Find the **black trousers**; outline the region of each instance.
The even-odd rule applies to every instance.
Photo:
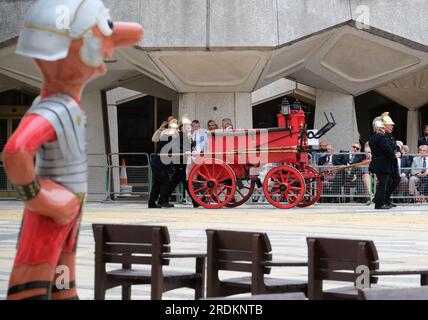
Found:
[[[386,204],[390,204],[391,202],[391,196],[395,190],[399,185],[401,180],[400,176],[398,174],[394,174],[391,176],[391,180],[392,180],[390,185],[386,192],[386,196],[385,201]]]
[[[188,187],[188,183],[186,175],[186,167],[187,166],[179,165],[174,168],[174,173],[171,179],[170,186],[168,193],[168,198],[170,197],[179,183],[183,183],[186,192],[190,195],[190,193]],[[197,204],[196,203],[191,196],[192,202],[193,204]]]
[[[168,194],[170,186],[170,181],[168,172],[167,168],[163,170],[152,166],[152,187],[151,192],[149,198],[149,206],[155,205],[157,200],[160,203],[167,203],[169,199],[169,194]]]
[[[392,192],[393,180],[393,176],[390,174],[380,173],[376,173],[376,175],[378,180],[378,184],[375,195],[374,200],[373,200],[376,206],[381,206],[387,204],[388,204],[388,193],[390,198]]]

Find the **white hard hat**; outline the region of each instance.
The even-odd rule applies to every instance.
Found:
[[[183,116],[180,120],[180,124],[185,125],[190,125],[192,123],[191,119],[186,115],[188,114],[184,115]]]
[[[381,128],[385,128],[385,124],[381,117],[377,117],[373,120],[372,124],[373,128],[373,131],[376,131]]]
[[[98,26],[100,31],[106,36],[110,36],[113,32],[112,28],[111,19],[108,11],[101,0],[37,0],[26,17],[23,28],[19,37],[16,53],[27,57],[50,61],[54,61],[65,58],[68,54],[71,42],[76,39],[81,39],[93,26]]]

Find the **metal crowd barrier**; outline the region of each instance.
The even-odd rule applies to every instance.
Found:
[[[88,161],[89,170],[88,175],[88,186],[89,200],[146,200],[151,190],[152,176],[150,165],[150,155],[146,153],[112,153],[107,155],[103,154],[88,154]],[[376,190],[376,177],[368,172],[368,165],[363,165],[328,175],[323,182],[323,191],[320,199],[320,203],[371,203]],[[394,201],[400,203],[417,203],[428,202],[428,177],[415,178],[410,167],[400,168],[401,177],[399,185],[391,197]],[[16,194],[12,185],[8,180],[2,164],[0,162],[0,199],[16,199]],[[247,204],[260,204],[267,203],[263,193],[263,188],[256,188]],[[190,199],[187,194],[183,199],[183,186],[179,185],[173,194],[173,200],[177,203],[191,203]],[[127,186],[120,185],[121,164],[122,159],[128,160],[125,167],[128,181]],[[311,165],[318,171],[330,170],[339,168],[343,165],[320,165],[312,163]],[[276,164],[270,164],[265,167],[260,176],[262,183],[265,175]],[[318,159],[325,154],[313,154],[311,159]],[[340,153],[335,155],[348,157],[349,153]],[[414,168],[413,171],[422,171],[424,168]],[[406,156],[417,157],[417,153]]]
[[[151,174],[149,153],[111,153],[107,155],[107,178],[106,185],[105,200],[114,200],[147,199],[151,189]],[[123,170],[126,170],[127,180],[127,185],[121,185],[120,177]],[[122,160],[125,160],[125,166],[122,166]]]
[[[327,176],[323,181],[323,190],[319,202],[324,203],[364,203],[368,204],[372,202],[376,191],[377,181],[376,176],[368,171],[368,165],[361,166],[352,168],[334,173]],[[417,203],[428,202],[428,177],[417,179],[413,176],[411,167],[401,167],[400,172],[401,178],[398,186],[391,197],[393,202],[402,203]],[[263,192],[263,188],[256,188],[247,204],[268,204]],[[343,164],[337,165],[319,165],[311,162],[310,165],[320,172],[327,170],[334,170],[343,166]],[[348,157],[350,153],[335,153],[334,157]],[[311,158],[319,160],[324,154],[312,154]],[[276,165],[267,165],[265,170],[267,175],[268,170]],[[417,154],[405,155],[413,158],[420,155]],[[263,183],[264,178],[263,169],[260,178]],[[424,168],[413,168],[417,171],[422,171]]]
[[[10,182],[7,177],[4,169],[4,165],[0,162],[0,199],[16,199],[16,194],[13,186]]]
[[[107,171],[108,167],[106,154],[88,154],[88,200],[104,200],[107,190],[107,180],[108,182]],[[5,200],[15,199],[19,199],[13,185],[9,180],[5,172],[3,164],[0,163],[0,199]]]

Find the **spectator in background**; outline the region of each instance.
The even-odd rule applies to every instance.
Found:
[[[332,166],[335,165],[342,165],[341,158],[342,160],[341,155],[333,154],[334,150],[332,145],[331,144],[327,144],[326,147],[326,154],[319,159],[318,161],[318,165],[323,166],[328,165]]]
[[[401,159],[402,159],[401,163],[401,167],[410,169],[413,160],[413,156],[409,154],[410,150],[408,146],[407,145],[403,145],[400,150],[401,152]],[[410,176],[410,172],[409,170],[409,174]]]
[[[328,144],[326,140],[319,140],[318,149],[319,150],[313,150],[316,152],[312,152],[311,155],[311,160],[313,164],[314,165],[318,165],[319,161],[319,159],[323,156],[326,151],[327,146]]]
[[[172,116],[170,116],[166,119],[168,120],[163,121],[158,129],[159,130],[156,130],[152,137],[152,142],[156,143],[159,142],[162,131],[164,131],[167,127],[168,129],[168,123],[175,118]]]
[[[367,192],[370,196],[370,200],[372,199],[374,195],[372,185],[372,178],[369,172],[368,167],[369,166],[366,166],[362,167],[363,172],[362,175],[362,179]],[[371,154],[371,150],[368,142],[366,142],[364,147],[364,151],[367,163],[369,163],[370,162],[372,158]]]
[[[218,129],[218,126],[214,120],[209,120],[207,123],[207,127],[209,131],[212,131]]]
[[[411,170],[411,176],[409,182],[409,192],[410,196],[417,196],[421,194],[426,195],[428,190],[428,174],[427,165],[428,145],[422,145],[418,147],[419,155],[413,159]],[[422,202],[422,199],[417,199],[417,201]]]
[[[232,122],[230,118],[224,118],[222,121],[222,129],[225,130],[232,130],[234,129],[233,126]]]
[[[198,152],[198,153],[206,151],[207,147],[207,135],[206,130],[201,128],[200,123],[198,120],[193,120],[192,123],[192,151]]]
[[[410,151],[409,147],[407,145],[403,145],[401,148],[401,151],[402,155],[408,155]]]
[[[345,186],[344,190],[346,195],[350,195],[350,189],[355,187],[357,196],[361,196],[364,194],[362,175],[363,173],[362,167],[354,167],[350,169],[342,172],[344,178]],[[345,165],[350,165],[363,162],[367,157],[361,153],[361,145],[358,143],[353,143],[351,150],[348,154],[343,154],[341,162],[347,164]],[[357,202],[363,202],[363,198],[357,197]]]
[[[404,202],[404,197],[408,196],[408,190],[409,190],[408,186],[411,168],[412,164],[412,160],[413,160],[411,156],[407,155],[408,151],[408,146],[402,145],[400,149],[400,155],[397,159],[398,167],[398,171],[400,178],[399,185],[395,193],[398,197],[401,202]]]
[[[338,195],[341,193],[340,190],[341,181],[340,180],[340,175],[333,173],[326,176],[323,186],[324,191],[323,194],[328,195]],[[318,161],[319,166],[331,167],[326,170],[332,169],[333,166],[341,165],[341,155],[333,154],[334,150],[332,144],[327,144],[326,149],[326,155],[322,156]],[[326,199],[327,202],[338,202],[338,198],[331,197]],[[320,170],[321,172],[321,167]]]
[[[428,125],[424,125],[423,130],[424,135],[418,139],[418,147],[422,145],[428,145]]]
[[[193,120],[191,124],[192,132],[192,133],[200,129],[201,128],[199,120]]]

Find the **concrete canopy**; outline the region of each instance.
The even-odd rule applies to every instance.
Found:
[[[324,0],[214,0],[203,1],[195,0],[138,0],[114,1],[106,0],[106,5],[111,8],[114,19],[141,22],[145,29],[145,39],[135,48],[121,50],[110,65],[110,71],[107,76],[93,83],[91,89],[109,89],[140,80],[139,74],[152,80],[173,91],[181,93],[216,92],[251,92],[282,78],[288,78],[315,88],[354,95],[377,89],[391,99],[408,101],[417,92],[417,97],[408,106],[413,108],[428,102],[423,81],[413,89],[407,84],[413,82],[410,77],[425,79],[425,71],[428,67],[428,32],[425,18],[428,13],[428,2],[423,0]],[[16,0],[13,7],[9,1],[0,1],[1,13],[9,18],[0,23],[0,47],[10,47],[11,40],[17,35],[25,13],[32,1]],[[27,62],[10,53],[3,55],[0,65],[0,73],[33,86],[39,81],[36,70]],[[366,10],[370,19],[363,19],[365,26],[361,24],[361,13]],[[395,88],[403,89],[398,93]]]

